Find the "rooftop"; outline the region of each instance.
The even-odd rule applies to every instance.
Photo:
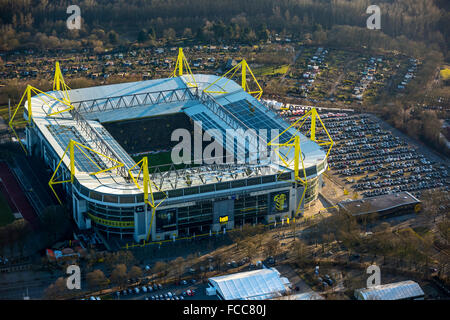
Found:
[[[409,280],[405,281],[394,283],[375,286],[368,288],[359,289],[355,290],[355,296],[360,300],[398,300],[424,297],[424,293],[421,287],[416,282]]]
[[[108,132],[101,123],[183,112],[196,121],[202,121],[203,130],[212,128],[220,130],[225,134],[228,129],[256,130],[255,138],[261,138],[260,143],[266,141],[258,135],[258,129],[277,130],[281,131],[290,126],[257,100],[247,93],[236,82],[223,78],[208,89],[214,91],[224,91],[222,87],[226,84],[227,93],[215,93],[205,94],[202,89],[220,78],[213,75],[196,74],[194,76],[199,88],[192,88],[186,84],[191,81],[187,76],[117,84],[70,90],[68,94],[74,110],[50,116],[51,112],[62,111],[68,107],[42,94],[31,98],[33,120],[36,126],[60,158],[71,139],[125,164],[123,168],[107,171],[94,175],[89,174],[113,166],[110,159],[87,152],[94,162],[86,158],[83,152],[75,151],[75,178],[84,186],[103,193],[122,194],[136,194],[141,193],[127,177],[127,170],[136,163]],[[153,174],[151,178],[164,190],[194,186],[248,177],[250,171],[252,176],[264,176],[292,169],[283,167],[269,159],[257,164],[245,164],[237,166],[221,167],[202,166],[196,169],[190,168]],[[314,142],[298,133],[301,137],[301,146],[304,157],[305,167],[321,164],[320,170],[325,170],[325,152]],[[62,99],[62,92],[48,92],[49,95]],[[179,175],[191,174],[189,181],[180,180]],[[70,168],[70,159],[66,156],[63,161],[66,168]],[[286,150],[279,151],[291,157],[293,152]]]
[[[361,215],[369,213],[379,212],[411,204],[417,204],[421,201],[408,192],[404,192],[394,193],[361,199],[349,201],[343,201],[337,204],[340,208],[353,215]]]
[[[215,277],[209,279],[210,284],[214,286],[218,294],[225,300],[263,300],[281,296],[286,292],[286,286],[289,282],[286,278],[280,277],[280,273],[274,268],[262,269]]]

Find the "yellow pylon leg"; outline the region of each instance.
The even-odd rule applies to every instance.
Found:
[[[191,81],[186,83],[188,86],[193,87],[198,87],[194,76],[191,70],[188,62],[183,52],[183,48],[179,48],[178,55],[175,66],[175,68],[171,76],[174,77],[178,76],[180,77],[184,75],[184,70],[186,70],[187,74],[188,74]]]
[[[207,93],[213,93],[224,94],[229,92],[225,90],[225,88],[229,82],[240,68],[241,70],[241,86],[243,90],[252,95],[255,95],[255,98],[260,99],[262,95],[263,91],[257,80],[245,59],[243,59],[240,63],[235,66],[228,71],[222,76],[208,86],[203,91]],[[252,91],[249,90],[247,82],[247,70],[251,77],[256,84],[259,89]],[[219,81],[224,78],[228,79],[222,86],[222,90],[209,90],[212,86],[219,82]],[[227,77],[230,73],[232,75],[228,78]]]

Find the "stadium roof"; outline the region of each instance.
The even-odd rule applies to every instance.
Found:
[[[280,277],[280,273],[274,268],[263,269],[238,273],[216,277],[210,278],[209,283],[215,287],[217,293],[225,300],[265,300],[280,296],[286,292],[286,285],[290,283],[286,278]]]
[[[203,120],[204,129],[208,128],[207,121],[214,122],[214,126],[224,132],[229,128],[254,129],[267,128],[284,130],[289,125],[246,92],[236,83],[222,77],[210,90],[217,90],[226,83],[227,94],[204,94],[202,89],[219,79],[219,76],[196,74],[195,78],[199,88],[188,87],[186,76],[76,89],[67,92],[74,109],[51,116],[48,114],[65,110],[66,106],[41,94],[31,98],[33,120],[39,130],[52,147],[56,154],[61,158],[68,143],[72,139],[97,151],[103,150],[109,156],[125,164],[124,172],[136,163],[100,123],[108,122],[184,112],[194,120]],[[108,171],[94,175],[90,175],[95,169],[92,163],[79,153],[75,155],[77,171],[75,175],[79,182],[90,189],[95,189],[99,192],[117,194],[136,194],[141,193],[130,181],[116,171]],[[299,133],[301,137],[301,146],[304,157],[305,167],[317,165],[325,161],[325,152],[314,142]],[[270,161],[259,164],[260,170],[252,165],[245,165],[257,175],[273,174],[286,169]],[[153,174],[152,179],[158,179],[163,189],[173,189],[173,184],[169,181],[167,173]],[[112,167],[111,162],[105,158],[91,154],[100,168]],[[205,184],[205,179],[191,175],[192,183],[184,186],[182,181],[177,187],[186,187]],[[224,181],[236,179],[236,175],[223,173],[225,168],[217,168],[216,176],[224,176]],[[59,99],[63,98],[61,92],[56,91],[48,93]],[[249,106],[253,106],[255,112],[251,116],[247,116]],[[63,161],[66,167],[70,167],[69,157],[65,157]],[[242,165],[237,171],[244,178]],[[325,164],[320,170],[327,169]],[[173,177],[179,177],[175,171]],[[179,170],[179,174],[187,173]],[[27,107],[24,114],[27,116]],[[210,169],[205,170],[212,174]],[[296,133],[292,128],[291,133]]]
[[[414,281],[409,280],[400,282],[382,285],[374,286],[369,288],[359,289],[355,290],[355,297],[360,300],[397,300],[419,298],[424,297],[424,293],[421,287]]]

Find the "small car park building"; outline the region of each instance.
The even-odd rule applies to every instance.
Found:
[[[358,218],[369,215],[378,214],[380,217],[393,214],[417,212],[421,210],[421,201],[408,192],[393,193],[350,201],[343,201],[338,204],[338,209],[341,211]]]

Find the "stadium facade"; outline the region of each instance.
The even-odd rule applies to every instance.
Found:
[[[25,105],[24,117],[28,120],[28,112],[32,112],[31,125],[26,128],[26,148],[29,153],[41,157],[61,181],[69,181],[72,175],[71,183],[61,183],[57,190],[72,204],[73,218],[79,229],[96,229],[107,238],[114,237],[138,242],[142,240],[155,241],[218,232],[238,227],[243,224],[270,223],[293,217],[301,211],[304,205],[316,199],[321,185],[321,174],[327,169],[326,154],[319,145],[297,131],[258,100],[246,92],[234,81],[212,75],[194,74],[197,86],[191,85],[187,76],[75,89],[66,91],[74,109],[65,112],[64,91],[54,91],[31,97],[31,109]],[[260,139],[258,145],[265,144],[275,136],[271,132],[285,132],[278,138],[284,142],[294,135],[299,135],[305,176],[308,182],[306,193],[303,184],[295,183],[293,167],[270,159],[253,163],[204,164],[151,168],[149,173],[153,186],[151,193],[155,210],[144,200],[145,194],[130,176],[131,171],[138,177],[140,169],[136,164],[136,155],[162,150],[170,150],[176,142],[170,140],[173,129],[182,128],[194,132],[201,125],[202,130],[214,129],[224,133],[229,129],[245,131],[267,129],[269,135]],[[249,145],[248,139],[240,148],[238,143],[231,148],[221,140],[227,154],[248,153]],[[291,148],[283,147],[278,152],[292,158]],[[220,92],[226,85],[227,93],[207,93],[203,89],[207,87]],[[77,143],[69,148],[71,140]],[[152,160],[151,153],[148,160],[151,166]],[[61,99],[56,101],[49,96]]]

